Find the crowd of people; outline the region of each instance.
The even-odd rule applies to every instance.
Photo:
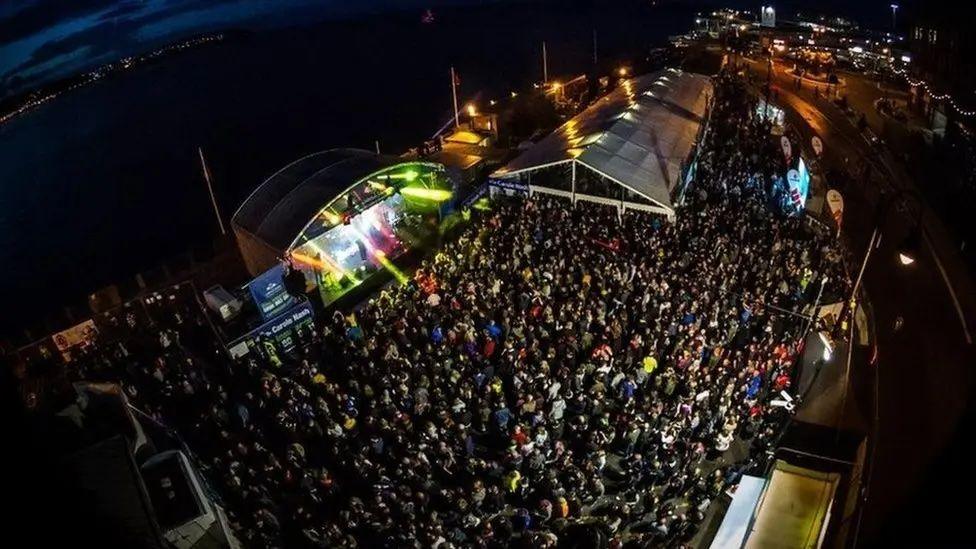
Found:
[[[220,494],[242,541],[251,547],[428,547],[679,546],[691,539],[713,500],[765,456],[789,414],[769,402],[790,388],[804,323],[797,313],[814,301],[822,279],[837,285],[843,278],[832,242],[809,231],[801,219],[770,213],[768,186],[779,161],[765,124],[736,80],[721,76],[695,180],[673,222],[650,214],[539,196],[494,200],[490,211],[477,211],[462,233],[419,267],[409,284],[388,287],[359,308],[326,316],[279,365],[253,355],[234,362],[200,340],[206,324],[186,316],[137,349],[115,347],[90,361],[82,375],[122,380],[132,401],[182,434]]]

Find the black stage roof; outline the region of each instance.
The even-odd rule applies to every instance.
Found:
[[[351,185],[375,172],[402,162],[398,157],[379,155],[366,150],[345,148],[328,150],[306,156],[290,164],[267,179],[249,196],[234,215],[232,220],[235,230],[243,230],[280,253],[284,253],[310,220],[314,218],[324,206],[338,196]]]

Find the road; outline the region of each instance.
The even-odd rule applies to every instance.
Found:
[[[935,522],[946,512],[943,501],[919,501],[924,495],[943,494],[932,486],[959,481],[966,472],[938,470],[935,463],[959,462],[945,452],[950,443],[968,435],[961,426],[972,392],[974,355],[970,332],[976,324],[976,293],[970,278],[942,222],[926,206],[923,217],[924,243],[917,262],[907,269],[898,264],[896,249],[915,223],[917,207],[913,201],[908,208],[895,209],[883,225],[882,242],[865,274],[864,285],[872,313],[877,357],[874,367],[863,360],[854,364],[876,389],[876,395],[859,404],[866,417],[876,418],[872,437],[873,459],[869,459],[866,504],[858,532],[860,545],[873,546],[896,540],[902,543],[924,534],[930,542],[931,531],[920,527],[920,523]],[[815,97],[809,85],[796,91],[792,77],[779,65],[773,75],[773,102],[786,110],[788,121],[808,140],[818,134],[826,145],[822,163],[827,173],[860,173],[861,165],[870,164],[871,180],[827,181],[830,186],[839,186],[845,198],[844,235],[856,259],[862,257],[874,223],[876,207],[881,193],[914,188],[904,169],[886,151],[874,151],[848,116],[826,99]],[[760,61],[747,64],[755,78],[765,83],[768,64]],[[870,90],[859,86],[860,101],[870,101]],[[962,446],[952,445],[951,451],[961,451]]]

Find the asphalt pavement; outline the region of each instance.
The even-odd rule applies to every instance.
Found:
[[[906,268],[899,264],[896,250],[915,224],[918,202],[909,200],[904,207],[894,209],[883,223],[882,240],[863,278],[874,328],[869,349],[861,355],[874,359],[851,364],[872,380],[875,396],[859,404],[867,417],[874,417],[866,478],[866,504],[857,529],[860,546],[882,545],[891,540],[930,539],[929,523],[945,516],[944,502],[930,500],[942,489],[973,482],[968,474],[943,470],[942,464],[959,462],[953,453],[963,451],[955,442],[969,435],[963,422],[972,391],[974,358],[971,330],[976,326],[976,294],[973,282],[947,229],[931,210],[923,205],[924,237],[916,263]],[[773,77],[772,102],[785,110],[788,122],[807,140],[817,134],[826,145],[821,164],[827,173],[848,175],[828,179],[828,185],[843,192],[845,203],[843,234],[854,264],[862,257],[876,220],[876,207],[883,194],[893,196],[901,190],[915,187],[902,166],[885,149],[871,146],[851,118],[825,97],[816,98],[809,84],[797,91],[793,77],[777,64]],[[766,82],[767,66],[765,60],[746,64],[760,85]],[[871,93],[862,86],[858,94]],[[865,179],[864,165],[871,166]]]

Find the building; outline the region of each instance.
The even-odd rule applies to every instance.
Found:
[[[747,11],[743,11],[728,9],[722,9],[705,14],[697,13],[695,20],[695,31],[703,32],[714,38],[718,38],[722,35],[728,33],[733,33],[740,29],[744,31],[755,22],[755,15]],[[773,15],[773,21],[775,21],[775,15]],[[768,7],[763,8],[765,11]]]
[[[69,449],[60,461],[61,468],[70,475],[73,485],[65,487],[64,500],[86,507],[109,526],[112,538],[103,542],[111,546],[186,549],[241,548],[222,507],[207,487],[195,461],[165,427],[130,405],[121,386],[115,384],[79,382],[72,385],[77,398],[56,415],[62,425],[56,444]]]
[[[441,207],[452,199],[451,185],[441,164],[423,161],[410,161],[356,149],[335,149],[309,155],[290,164],[267,179],[248,197],[233,216],[232,225],[247,269],[255,278],[288,262],[303,270],[310,285],[318,286],[326,306],[376,273],[385,270],[395,272],[390,260],[412,249],[419,247],[436,232],[436,219],[441,213]]]
[[[699,141],[706,128],[713,88],[709,77],[673,69],[668,69],[622,81],[620,86],[598,100],[492,175],[489,185],[493,191],[541,193],[570,198],[574,203],[582,201],[653,212],[672,217],[682,197],[686,182],[693,176]]]
[[[976,37],[969,25],[976,13],[976,5],[961,5],[949,9],[945,6],[929,3],[920,3],[912,18],[913,23],[908,33],[911,56],[910,79],[913,105],[928,116],[931,128],[936,131],[945,130],[948,121],[966,119],[960,114],[976,112]]]

